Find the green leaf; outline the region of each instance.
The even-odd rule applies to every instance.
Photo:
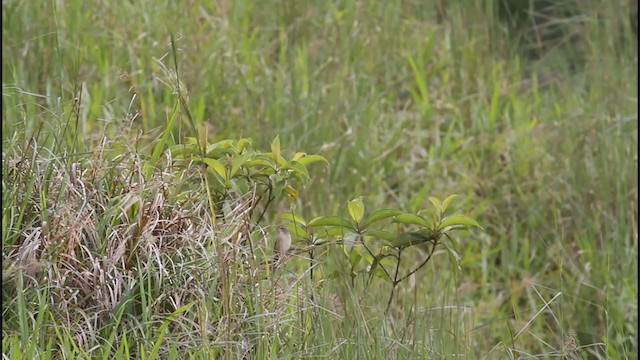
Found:
[[[304,154],[306,155],[297,158],[296,159],[294,155],[295,160],[301,163],[306,166],[316,162],[320,162],[322,161],[328,164],[329,166],[329,163],[327,159],[320,155],[308,155]],[[300,154],[301,153],[297,153],[296,155]]]
[[[401,234],[397,239],[397,240],[393,242],[393,246],[399,249],[402,249],[408,247],[425,243],[436,239],[436,234],[431,233],[427,233],[423,231],[412,231]]]
[[[459,225],[477,227],[483,229],[477,221],[470,217],[465,215],[460,214],[456,214],[444,218],[440,225],[439,229],[443,229],[450,226],[454,226]]]
[[[393,242],[393,241],[396,237],[392,233],[382,230],[370,229],[365,232],[365,234],[379,239],[385,240],[387,242]]]
[[[304,152],[296,152],[292,158],[291,160],[293,161],[297,161],[301,158],[308,155]]]
[[[281,150],[280,143],[279,135],[277,135],[273,141],[271,143],[271,150],[273,158],[274,162],[275,160],[276,165],[280,165]]]
[[[292,235],[295,235],[293,239],[309,239],[309,236],[303,226],[297,225],[293,223],[290,223],[285,225]]]
[[[288,225],[287,227],[290,231],[291,233],[295,235],[296,238],[303,239],[310,239],[309,235],[303,227],[299,226]]]
[[[392,217],[402,214],[402,212],[398,210],[394,209],[380,209],[382,210],[377,210],[372,213],[366,220],[364,223],[365,227],[370,225],[378,221]]]
[[[237,148],[238,153],[241,153],[246,147],[251,145],[252,144],[252,140],[249,138],[243,138],[239,139],[236,145],[236,150]]]
[[[190,154],[197,154],[199,151],[197,145],[193,144],[178,144],[169,147],[170,154],[174,157],[178,157]]]
[[[224,165],[222,163],[215,159],[209,158],[201,158],[200,160],[206,164],[210,167],[219,175],[225,180],[228,180],[226,169]]]
[[[232,154],[236,152],[234,148],[234,144],[232,140],[223,140],[213,144],[208,145],[206,149],[206,156],[209,158],[218,158],[222,155],[227,153]]]
[[[348,202],[348,210],[352,219],[358,224],[359,224],[363,217],[364,216],[365,208],[363,201],[363,197],[359,197]]]
[[[354,228],[350,221],[347,219],[336,216],[325,216],[327,217],[320,216],[322,217],[317,217],[309,221],[308,225],[313,227],[318,226],[326,226],[345,227],[350,229],[354,229]]]
[[[292,161],[283,167],[283,169],[290,169],[304,176],[305,178],[310,179],[310,176],[306,166],[301,163],[296,161]]]
[[[395,217],[394,222],[405,224],[413,224],[418,225],[429,228],[429,223],[423,218],[417,215],[407,213],[403,213]]]
[[[351,226],[335,226],[331,227],[327,227],[321,230],[315,232],[319,235],[326,237],[335,237],[340,238],[346,235],[355,231]]]
[[[438,212],[440,213],[444,212],[442,210],[442,204],[439,200],[438,198],[431,196],[427,198],[435,207]]]
[[[232,157],[231,160],[232,165],[231,168],[229,175],[230,178],[233,178],[238,171],[247,161],[253,157],[253,154],[247,153],[245,153],[240,155]]]
[[[185,144],[190,145],[196,145],[198,142],[197,138],[193,137],[185,137]]]
[[[449,196],[442,202],[442,213],[444,213],[446,212],[448,207],[453,200],[457,197],[457,194],[453,194]]]
[[[269,161],[273,161],[275,167],[276,162],[278,166],[277,165],[278,168],[286,166],[288,162],[287,161],[281,154],[278,157],[279,160],[274,162],[275,156],[273,152],[267,152],[269,153],[264,153],[261,155],[267,156],[269,157]]]
[[[289,220],[290,221],[300,224],[305,227],[306,227],[306,221],[301,217],[294,214],[288,213],[287,214],[283,214],[278,216],[279,219]]]
[[[264,166],[270,169],[275,170],[275,165],[269,157],[268,159],[263,156],[258,155],[254,159],[246,161],[245,166],[248,167]]]

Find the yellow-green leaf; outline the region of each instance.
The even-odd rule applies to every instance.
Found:
[[[363,201],[363,197],[360,197],[349,201],[348,205],[348,209],[352,219],[357,223],[361,223],[360,222],[364,216],[365,208]]]
[[[250,138],[243,138],[239,139],[236,145],[237,150],[240,154],[246,147],[251,145],[252,141]]]
[[[245,153],[231,158],[231,164],[232,162],[231,170],[229,174],[230,178],[234,177],[239,169],[250,159],[251,159],[253,155],[249,153]]]
[[[453,194],[449,196],[442,202],[442,210],[441,208],[442,213],[444,213],[446,212],[448,207],[453,200],[457,197],[457,194]]]
[[[178,157],[183,155],[192,154],[196,154],[199,152],[198,147],[194,144],[179,144],[168,147],[173,157]]]
[[[468,216],[460,214],[457,214],[444,218],[440,225],[439,229],[443,229],[450,226],[455,226],[457,225],[479,227],[477,228],[483,229],[476,220]]]
[[[365,234],[380,239],[385,240],[385,242],[392,242],[395,238],[395,236],[389,232],[383,230],[379,230],[371,229],[372,230],[367,230]]]
[[[329,164],[328,160],[327,159],[320,155],[308,155],[304,154],[306,155],[295,159],[297,161],[301,163],[306,166],[307,166],[313,163],[322,161],[328,164]]]
[[[226,168],[225,167],[222,163],[215,159],[209,158],[202,158],[201,160],[206,164],[209,166],[219,175],[225,180],[228,180]]]
[[[399,215],[395,217],[394,222],[396,222],[404,224],[410,224],[419,225],[425,227],[429,227],[429,223],[423,218],[417,215],[406,213]]]
[[[273,141],[271,143],[271,148],[273,159],[277,165],[280,165],[280,161],[281,151],[279,135],[277,135]]]
[[[308,171],[305,165],[297,161],[291,161],[291,162],[287,164],[284,168],[293,170],[308,179],[310,179],[310,176]]]
[[[398,210],[394,209],[380,209],[382,210],[377,210],[372,213],[366,220],[364,226],[368,226],[378,221],[402,214],[402,212]]]
[[[309,221],[308,225],[313,227],[318,226],[324,226],[339,227],[351,229],[355,229],[348,219],[343,218],[336,216],[324,216],[320,217],[317,217]]]
[[[442,204],[438,198],[431,196],[427,198],[435,207],[438,212],[442,213]]]
[[[306,221],[301,217],[294,214],[288,213],[287,214],[283,214],[278,216],[279,219],[289,220],[290,221],[295,222],[302,225],[302,226],[306,226]]]
[[[295,153],[291,160],[293,161],[297,161],[301,158],[306,156],[308,155],[304,152],[298,152],[296,153]]]

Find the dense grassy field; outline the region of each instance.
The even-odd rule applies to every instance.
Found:
[[[3,1],[2,193],[3,316],[2,347],[3,359],[96,358],[186,359],[217,358],[339,358],[343,359],[540,358],[553,357],[615,359],[638,358],[638,330],[637,25],[631,25],[631,1],[559,1],[519,17],[508,17],[495,1],[213,1],[110,1]],[[455,253],[439,247],[427,265],[400,286],[386,312],[391,286],[383,280],[349,272],[341,244],[318,247],[314,279],[310,279],[309,261],[302,254],[271,270],[263,265],[282,215],[294,213],[308,219],[321,215],[346,215],[346,202],[363,195],[367,210],[395,208],[414,213],[431,207],[428,196],[443,198],[458,193],[450,211],[471,215],[484,229],[451,232]],[[298,150],[324,156],[330,164],[310,166],[310,179],[294,202],[275,198],[254,229],[243,214],[248,205],[242,196],[224,210],[227,221],[220,221],[209,181],[198,166],[181,164],[169,150],[193,137],[208,143],[250,137],[253,147],[267,152],[277,135],[287,159]],[[425,254],[417,251],[412,259],[417,262]]]

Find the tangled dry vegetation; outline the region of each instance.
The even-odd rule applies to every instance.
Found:
[[[197,324],[183,324],[185,334],[197,326],[214,342],[226,334],[234,334],[253,310],[247,300],[247,294],[259,295],[256,285],[260,271],[260,254],[266,241],[266,229],[253,230],[248,216],[256,202],[251,196],[239,197],[227,205],[224,217],[212,221],[203,186],[197,179],[197,171],[175,171],[168,158],[165,168],[157,172],[151,181],[144,181],[142,175],[143,161],[131,151],[125,151],[111,160],[104,159],[110,144],[96,150],[92,161],[76,161],[44,156],[33,142],[30,147],[31,153],[5,160],[3,183],[6,201],[15,202],[15,211],[9,217],[13,231],[5,241],[12,242],[3,258],[3,289],[6,298],[17,299],[16,293],[24,292],[30,300],[45,296],[45,302],[57,319],[66,319],[66,323],[57,325],[67,329],[81,348],[88,349],[98,346],[109,333],[109,327],[121,319],[129,330],[140,331],[147,325],[137,322],[172,313],[193,301],[214,306],[204,306],[213,312],[222,307],[227,316],[212,324],[208,314],[194,318]],[[285,290],[271,286],[262,299],[272,307],[286,307]],[[15,307],[8,303],[3,314],[4,322],[18,321]],[[247,340],[237,342],[247,351]],[[253,246],[246,246],[251,234]],[[273,311],[273,316],[287,312]]]

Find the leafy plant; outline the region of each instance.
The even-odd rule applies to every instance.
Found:
[[[253,148],[251,139],[243,138],[236,140],[227,139],[205,145],[204,149],[200,149],[195,138],[187,138],[185,144],[175,145],[170,148],[171,155],[178,159],[178,163],[189,166],[193,164],[201,164],[206,170],[207,181],[211,194],[211,201],[218,217],[224,218],[225,214],[231,203],[239,198],[249,197],[251,202],[250,214],[253,224],[259,224],[268,208],[275,200],[283,197],[293,202],[299,197],[299,189],[311,180],[307,166],[317,162],[329,163],[325,158],[319,155],[309,155],[303,152],[297,152],[289,159],[283,157],[281,149],[280,140],[278,135],[272,142],[270,152],[261,152]],[[254,210],[260,209],[259,213]]]
[[[391,304],[396,287],[427,264],[432,257],[437,246],[443,245],[458,259],[450,233],[455,230],[466,230],[472,227],[483,228],[472,218],[462,214],[445,215],[449,206],[457,195],[452,195],[441,201],[435,197],[428,197],[434,209],[420,211],[416,214],[404,212],[396,209],[382,209],[374,211],[367,215],[363,197],[356,198],[348,202],[347,206],[349,217],[331,216],[319,216],[307,222],[300,216],[287,214],[282,217],[293,223],[291,227],[296,235],[312,245],[330,244],[342,247],[352,280],[360,273],[368,273],[369,281],[375,276],[391,283],[392,287],[387,305],[387,312]],[[406,273],[401,273],[401,264],[407,252],[412,252],[426,250],[427,254],[419,264]],[[313,259],[313,246],[310,251]]]

